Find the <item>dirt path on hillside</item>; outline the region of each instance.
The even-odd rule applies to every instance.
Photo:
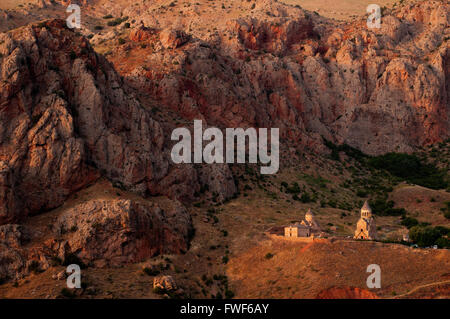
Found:
[[[425,288],[427,288],[443,284],[450,284],[450,280],[445,280],[447,281],[442,281],[418,286],[414,288],[408,292],[404,294],[393,297],[390,299],[397,299],[410,295],[419,290]]]
[[[374,3],[378,4],[381,8],[385,6],[391,8],[396,1],[394,0],[378,0],[376,3],[372,0],[341,0],[337,1],[321,0],[282,0],[282,2],[294,5],[299,5],[306,10],[315,11],[321,15],[330,18],[347,21],[357,17],[364,16],[368,5]]]

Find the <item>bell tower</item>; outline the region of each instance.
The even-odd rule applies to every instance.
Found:
[[[361,213],[361,218],[369,219],[372,218],[372,210],[367,200],[366,200],[360,211]]]
[[[370,206],[367,201],[366,201],[360,211],[361,212],[361,216],[357,223],[355,232],[354,237],[356,239],[362,239],[371,240],[376,239],[376,228],[375,221],[372,214],[372,210]]]

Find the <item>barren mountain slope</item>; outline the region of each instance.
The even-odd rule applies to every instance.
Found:
[[[321,150],[321,135],[338,143],[346,143],[373,155],[390,151],[412,151],[418,147],[445,139],[448,135],[449,14],[448,3],[444,1],[415,1],[399,3],[392,9],[383,10],[382,29],[369,29],[364,18],[345,23],[334,21],[294,6],[270,0],[262,1],[231,1],[226,4],[204,0],[196,2],[163,0],[152,2],[139,1],[130,6],[123,1],[92,0],[78,2],[82,9],[82,34],[88,36],[97,51],[106,54],[129,84],[138,89],[145,98],[157,102],[157,107],[172,110],[185,119],[203,118],[211,125],[231,127],[240,126],[280,127],[282,136],[287,138],[285,144]],[[46,10],[58,10],[63,14],[67,0],[52,4],[48,1],[42,9],[22,9],[37,15],[34,19],[48,17]]]
[[[299,5],[303,8],[308,10],[317,12],[324,17],[333,18],[337,20],[346,20],[348,21],[365,14],[367,7],[376,2],[369,0],[341,0],[337,1],[317,0],[281,0],[281,2],[293,5]],[[392,6],[396,6],[398,1],[392,0],[382,0],[375,3],[381,7],[386,7],[391,8]]]
[[[228,273],[238,298],[315,298],[321,291],[333,286],[340,287],[355,287],[367,289],[366,280],[369,274],[365,271],[369,264],[378,264],[381,268],[382,288],[370,291],[380,297],[387,298],[408,292],[412,289],[425,283],[440,282],[450,283],[449,265],[450,259],[449,250],[429,251],[414,250],[400,245],[346,241],[307,244],[295,243],[274,240],[265,242],[235,259],[231,258]],[[441,297],[448,298],[450,292],[448,288],[442,291]],[[268,253],[273,254],[271,259],[264,258]]]
[[[133,17],[132,29],[113,30],[104,35],[95,35],[92,40],[95,47],[104,52],[130,84],[161,104],[188,119],[203,118],[211,125],[226,127],[244,126],[279,127],[282,136],[295,147],[305,146],[320,150],[321,136],[338,143],[346,143],[370,154],[377,154],[392,151],[412,151],[418,146],[436,142],[448,136],[449,97],[448,92],[449,62],[449,9],[445,1],[425,1],[412,5],[404,5],[392,11],[385,10],[381,29],[368,29],[363,19],[347,24],[339,24],[298,8],[271,1],[254,2],[233,2],[223,8],[216,4],[198,6],[177,1],[173,6],[133,7],[120,13],[111,8],[113,14]],[[214,25],[202,25],[203,20],[214,21]],[[110,38],[110,32],[123,39]]]
[[[414,249],[394,244],[332,240],[304,247],[270,240],[267,233],[302,218],[307,208],[312,208],[328,237],[351,237],[364,199],[393,200],[394,209],[406,208],[402,215],[376,217],[380,240],[398,242],[407,230],[403,219],[415,217],[417,223],[449,227],[449,219],[443,215],[450,199],[448,190],[428,189],[368,164],[370,154],[419,151],[419,158],[440,168],[448,180],[450,87],[449,1],[413,1],[384,10],[381,29],[368,29],[364,16],[348,22],[337,21],[279,1],[144,1],[81,0],[82,29],[70,31],[65,22],[67,1],[39,0],[0,14],[0,50],[0,297],[61,297],[64,280],[56,280],[70,261],[86,264],[84,288],[79,291],[80,297],[163,297],[150,291],[151,280],[159,273],[172,275],[181,288],[178,296],[187,297],[239,297],[312,297],[344,294],[364,296],[365,272],[366,263],[371,257],[386,270],[383,289],[376,296],[448,296],[448,250]],[[170,157],[171,133],[175,127],[192,127],[193,119],[202,119],[205,126],[232,127],[279,127],[281,136],[280,171],[275,175],[261,175],[255,165],[174,164]]]

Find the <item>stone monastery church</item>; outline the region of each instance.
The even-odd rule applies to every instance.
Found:
[[[309,208],[305,215],[305,219],[300,222],[293,225],[288,226],[284,228],[285,232],[285,237],[313,237],[321,234],[321,229],[315,218],[314,214],[312,212]]]
[[[284,237],[320,237],[324,234],[316,220],[314,215],[309,208],[305,215],[305,219],[298,223],[284,227]],[[361,216],[357,223],[356,229],[354,235],[353,239],[362,239],[371,240],[376,239],[376,228],[375,221],[372,215],[372,210],[367,201],[366,200],[360,211]]]
[[[372,210],[368,203],[367,199],[360,211],[361,215],[360,219],[358,220],[354,236],[355,239],[370,239],[368,240],[376,239],[376,227],[375,222],[372,215]]]

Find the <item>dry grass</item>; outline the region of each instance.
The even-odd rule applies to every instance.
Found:
[[[450,227],[450,220],[446,219],[441,209],[445,206],[445,202],[450,201],[450,193],[443,190],[434,190],[415,185],[405,185],[403,184],[396,188],[391,195],[391,197],[398,207],[403,207],[408,211],[410,216],[417,218],[420,222],[428,222],[435,226],[440,225]]]
[[[366,269],[369,264],[378,264],[381,268],[381,289],[371,290],[381,297],[388,298],[398,294],[406,293],[415,287],[426,284],[450,280],[450,252],[446,250],[422,250],[409,248],[401,245],[376,243],[376,242],[339,241],[324,243],[314,243],[310,244],[289,242],[282,240],[269,240],[231,259],[227,271],[238,298],[314,298],[321,291],[333,286],[353,286],[367,289],[366,282],[368,275]],[[264,258],[269,253],[274,254],[271,259]],[[450,290],[445,290],[443,294],[449,296]]]
[[[28,3],[32,1],[26,0],[2,0],[0,4],[0,9],[13,9],[19,6],[19,5],[23,5]]]
[[[306,10],[315,11],[321,15],[329,18],[333,18],[339,20],[351,20],[357,17],[364,16],[366,13],[366,9],[369,4],[376,3],[381,7],[385,6],[390,8],[397,1],[393,0],[380,0],[375,2],[371,0],[342,0],[338,1],[322,0],[282,0],[283,3],[294,5],[299,5]]]
[[[369,242],[338,241],[325,244],[307,244],[268,240],[264,233],[271,227],[281,226],[303,219],[307,208],[311,207],[315,213],[320,225],[334,236],[350,236],[359,217],[358,204],[362,199],[355,196],[353,189],[341,188],[340,184],[351,176],[345,166],[339,174],[342,164],[320,158],[310,157],[297,165],[282,169],[277,175],[260,180],[253,174],[245,174],[242,166],[235,173],[239,180],[241,195],[225,204],[215,205],[207,200],[199,207],[190,207],[196,233],[189,250],[185,255],[171,256],[159,256],[147,260],[153,263],[163,263],[169,265],[164,274],[172,275],[188,296],[195,298],[211,298],[219,292],[224,296],[225,286],[213,278],[214,275],[228,275],[231,289],[240,297],[301,298],[314,298],[321,290],[337,285],[365,288],[365,281],[368,275],[365,270],[369,263],[378,263],[382,269],[382,289],[375,292],[383,298],[406,293],[419,286],[448,280],[450,256],[448,250],[413,250],[404,246]],[[143,275],[141,263],[113,269],[84,269],[83,274],[98,290],[95,298],[161,298],[151,292],[153,276]],[[164,197],[144,199],[134,194],[114,188],[104,179],[94,185],[75,194],[61,207],[53,211],[30,218],[26,225],[35,229],[33,245],[38,245],[45,240],[48,227],[61,211],[81,202],[96,198],[131,198],[135,200],[166,201]],[[390,195],[399,207],[404,207],[414,215],[417,209],[419,221],[428,221],[436,225],[449,222],[442,220],[439,208],[448,198],[449,193],[400,184]],[[63,267],[56,267],[18,282],[19,287],[15,288],[11,283],[0,286],[0,297],[7,298],[19,297],[24,298],[46,297],[55,298],[65,283],[50,279],[53,273],[60,271]],[[285,182],[290,184],[295,181],[312,193],[311,188],[317,189],[320,196],[337,197],[355,205],[351,211],[328,207],[321,207],[319,202],[306,204],[291,199],[293,195],[280,191],[280,183]],[[385,238],[399,233],[406,228],[400,225],[400,217],[376,217],[376,223],[382,228],[378,233]],[[436,291],[427,295],[433,289],[425,287],[412,295],[422,296],[438,296]],[[436,288],[440,296],[448,291],[445,287]],[[320,187],[318,180],[327,180],[326,187]],[[223,263],[223,256],[229,256],[229,264]],[[265,259],[267,253],[275,254],[272,259]],[[333,232],[328,222],[337,227]],[[421,198],[423,202],[417,203],[416,198]],[[248,184],[252,189],[243,189]],[[216,222],[208,210],[216,217]]]

